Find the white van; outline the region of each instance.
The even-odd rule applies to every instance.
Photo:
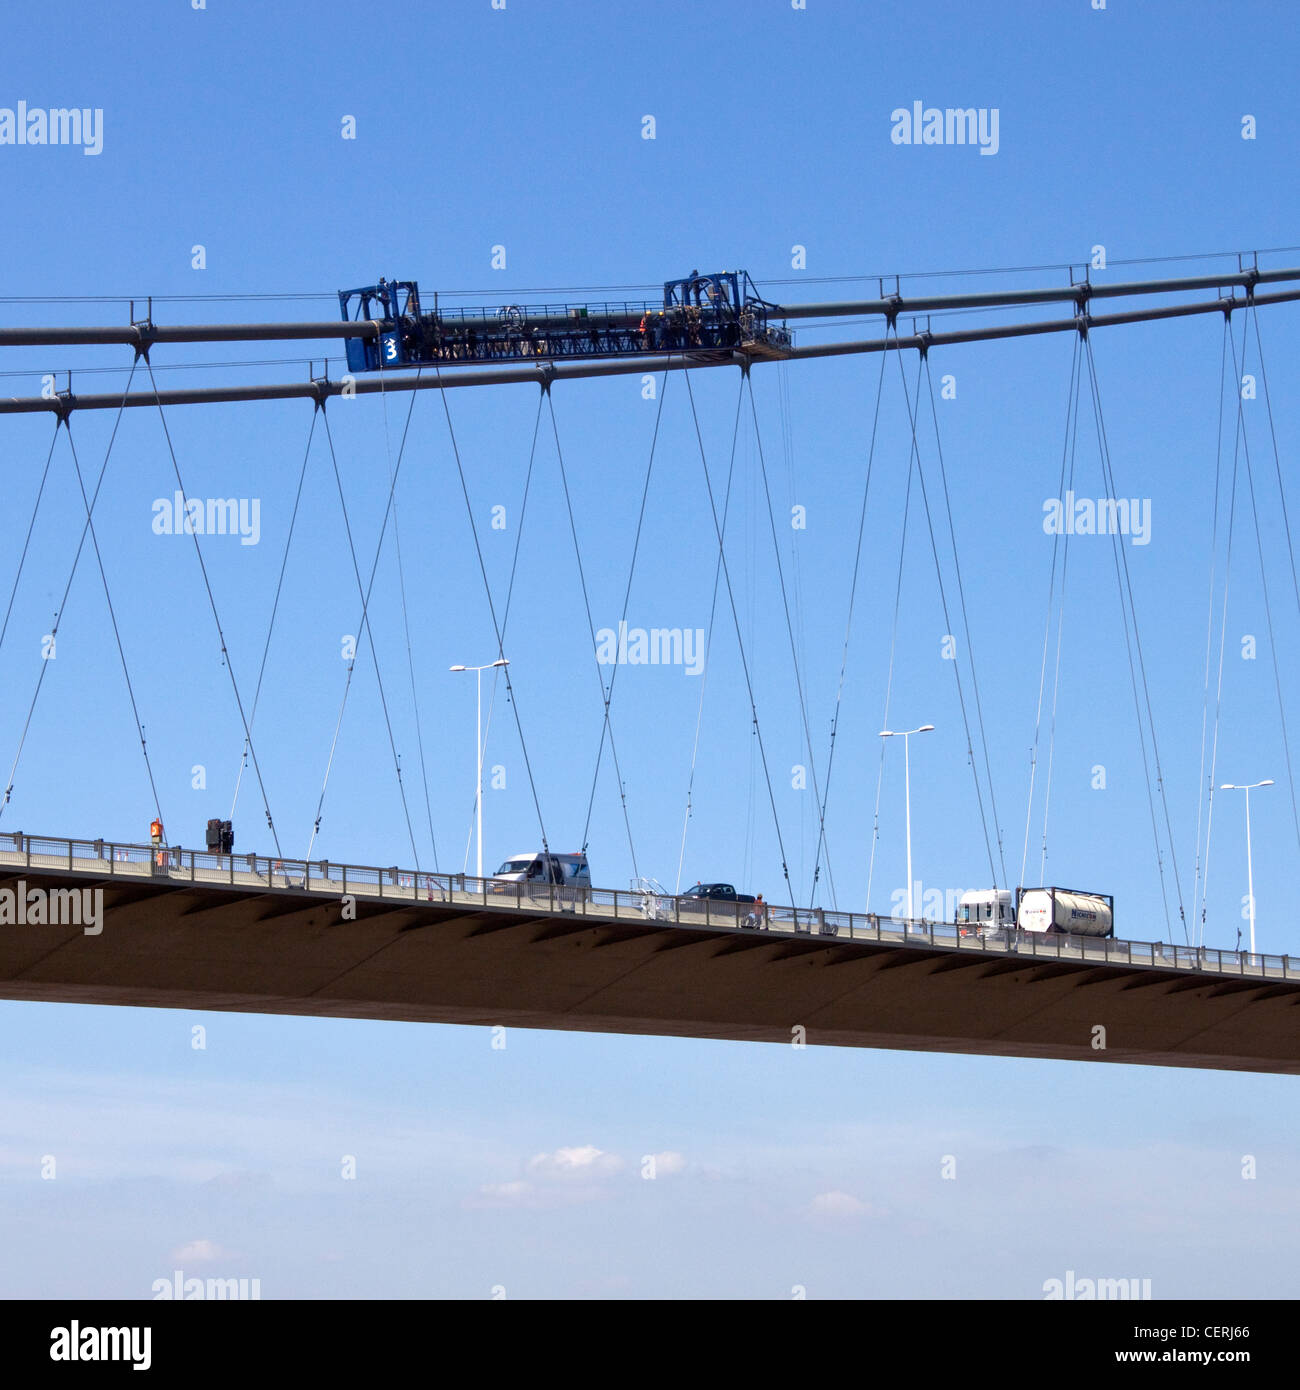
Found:
[[[516,891],[511,886],[518,883],[526,885],[524,891],[549,895],[552,885],[556,886],[560,896],[566,900],[582,896],[581,890],[590,889],[591,881],[586,853],[560,854],[546,854],[541,851],[531,851],[515,855],[503,862],[492,878],[492,892]]]
[[[1010,929],[1016,926],[1016,913],[1012,891],[999,889],[966,891],[959,900],[956,924],[961,935],[990,935],[1001,929]]]

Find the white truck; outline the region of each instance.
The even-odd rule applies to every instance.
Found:
[[[493,893],[520,892],[514,885],[522,883],[524,894],[550,896],[553,887],[557,898],[563,901],[575,901],[584,896],[592,885],[587,857],[584,852],[565,854],[548,854],[542,851],[527,851],[505,860],[492,877],[490,885]]]
[[[962,936],[989,935],[1015,926],[1015,906],[1012,892],[1008,889],[969,890],[961,895],[957,910],[957,925]]]
[[[1113,896],[1051,887],[1039,888],[1019,887],[1014,894],[1008,889],[971,890],[962,894],[958,904],[956,925],[962,936],[990,936],[1015,930],[1036,934],[1052,933],[1088,936],[1113,936]]]

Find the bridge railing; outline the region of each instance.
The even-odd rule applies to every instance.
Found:
[[[1090,961],[1150,969],[1191,970],[1266,979],[1300,979],[1300,961],[1293,957],[1163,943],[999,930],[982,935],[952,924],[882,915],[684,897],[641,890],[614,890],[530,882],[511,882],[468,875],[292,859],[254,853],[240,854],[7,832],[0,835],[0,863],[82,872],[93,875],[309,891],[336,898],[348,895],[404,902],[480,903],[484,908],[532,909],[604,921],[633,921],[829,939],[1000,953],[1019,957]]]

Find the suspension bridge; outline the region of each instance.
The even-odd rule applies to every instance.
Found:
[[[60,438],[66,441],[84,520],[47,639],[54,644],[82,561],[98,572],[157,821],[166,823],[128,641],[115,608],[95,512],[125,412],[155,411],[182,515],[192,496],[168,420],[175,407],[302,399],[313,408],[256,680],[246,651],[234,652],[198,526],[186,526],[243,741],[234,798],[247,773],[261,800],[272,854],[37,836],[7,828],[20,804],[34,718],[53,663],[43,660],[18,714],[0,811],[0,891],[70,904],[87,892],[103,894],[105,930],[88,932],[83,921],[16,919],[0,926],[0,998],[529,1026],[901,1048],[1272,1071],[1300,1070],[1300,961],[1207,945],[1207,885],[1226,641],[1227,576],[1210,575],[1196,846],[1180,870],[1137,599],[1125,547],[1112,531],[1114,566],[1162,917],[1137,941],[1011,932],[965,936],[954,922],[840,909],[826,824],[864,546],[887,360],[896,360],[910,438],[903,529],[911,507],[925,518],[945,631],[964,637],[964,660],[950,661],[988,878],[995,889],[1030,883],[1031,824],[1041,807],[1043,882],[1070,543],[1069,527],[1057,529],[1052,546],[1020,873],[1008,861],[961,567],[930,361],[936,348],[1063,334],[1073,342],[1057,497],[1073,498],[1083,420],[1091,422],[1107,498],[1118,499],[1092,335],[1128,325],[1213,315],[1222,320],[1213,549],[1232,544],[1243,472],[1263,574],[1256,473],[1237,386],[1249,357],[1260,375],[1297,613],[1300,598],[1259,316],[1300,298],[1300,270],[1238,256],[1235,269],[1188,277],[1094,284],[1085,274],[1064,284],[939,296],[880,291],[874,298],[789,304],[763,298],[744,272],[693,274],[665,285],[663,297],[478,308],[422,300],[416,282],[394,281],[342,293],[337,321],[180,324],[156,323],[152,301],[123,325],[0,327],[0,348],[121,347],[132,354],[123,391],[89,393],[53,383],[40,395],[0,398],[0,415],[50,415],[54,427],[29,522],[9,522],[15,572],[0,635],[2,655],[24,573],[41,558],[31,544]],[[693,903],[640,874],[614,718],[618,666],[596,667],[601,712],[582,849],[590,838],[602,765],[611,769],[636,884],[634,891],[512,884],[440,870],[416,670],[408,670],[433,868],[424,861],[395,731],[397,692],[384,686],[374,629],[376,580],[391,525],[402,576],[396,502],[417,395],[437,391],[499,659],[504,659],[523,519],[505,592],[491,584],[447,393],[463,387],[538,386],[524,503],[544,425],[554,442],[582,601],[582,623],[595,648],[597,628],[554,397],[566,381],[633,374],[663,380],[682,373],[715,547],[707,653],[718,625],[733,632],[759,771],[755,800],[770,810],[788,906]],[[880,357],[829,739],[817,746],[789,574],[781,556],[753,376],[778,365],[860,355]],[[306,853],[291,860],[282,845],[256,720],[310,456],[319,432],[337,488],[359,620]],[[781,601],[770,622],[787,644],[816,816],[816,848],[804,907],[796,899],[727,530],[742,420],[751,425]],[[355,672],[368,652],[410,851],[409,868],[358,868],[321,859],[315,850]],[[338,397],[409,395],[373,555],[358,552],[328,406]],[[343,343],[348,370],[292,382],[162,388],[153,359],[169,345],[265,341]],[[693,377],[739,368],[727,472],[710,455]],[[509,665],[500,667],[543,851],[551,849],[529,734]],[[78,456],[73,422],[88,411],[114,412],[113,430],[97,473]],[[666,392],[661,389],[619,616],[625,630]],[[1272,604],[1264,578],[1270,647],[1297,849],[1300,831]],[[880,337],[801,343],[789,324],[878,320]],[[876,782],[865,901],[871,905],[884,756]],[[678,871],[685,858],[700,737],[697,718]],[[904,548],[900,543],[889,666],[892,681]],[[411,633],[404,576],[400,593],[409,664]]]

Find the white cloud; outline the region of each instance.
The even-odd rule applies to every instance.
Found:
[[[678,1173],[684,1170],[686,1166],[686,1159],[681,1153],[674,1151],[664,1151],[653,1155],[656,1177]]]
[[[215,1261],[225,1257],[226,1252],[214,1242],[206,1239],[200,1239],[181,1246],[172,1252],[171,1259],[176,1262],[194,1264]]]
[[[599,1178],[613,1175],[623,1168],[623,1160],[592,1145],[578,1147],[560,1148],[551,1153],[537,1154],[528,1161],[527,1171],[543,1179]]]
[[[848,1218],[853,1219],[881,1214],[876,1209],[849,1194],[839,1190],[834,1190],[815,1195],[808,1207],[810,1214],[816,1217]]]

